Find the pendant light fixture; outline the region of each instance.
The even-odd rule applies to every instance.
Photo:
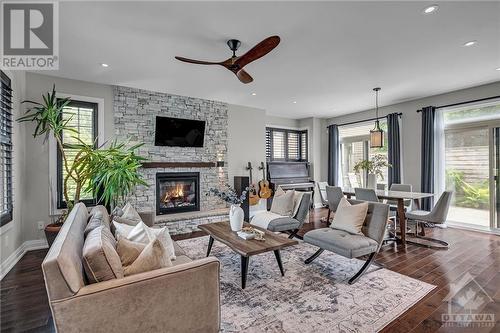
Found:
[[[384,144],[384,133],[382,129],[380,127],[378,113],[378,94],[381,89],[382,88],[378,87],[373,89],[375,91],[376,95],[376,116],[375,125],[374,129],[370,131],[370,148],[382,148]]]

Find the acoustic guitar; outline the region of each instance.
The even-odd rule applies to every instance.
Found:
[[[252,172],[253,168],[252,167],[251,162],[248,162],[248,165],[246,169],[249,170],[249,184],[250,182],[249,189],[249,204],[252,206],[258,204],[260,199],[257,193],[257,191],[255,185],[256,184],[253,184],[252,176]]]
[[[260,165],[259,169],[262,170],[263,176],[262,180],[260,180],[258,184],[259,188],[259,193],[258,193],[260,198],[267,199],[271,197],[272,195],[272,190],[270,189],[270,185],[268,180],[266,179],[265,172],[264,162],[261,162],[261,167]]]

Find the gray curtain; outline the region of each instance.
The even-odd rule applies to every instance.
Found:
[[[398,113],[393,113],[388,115],[387,114],[388,134],[388,162],[393,166],[388,169],[388,181],[389,189],[392,183],[401,183],[401,163],[400,142],[400,138],[399,117]]]
[[[338,186],[339,170],[339,163],[340,153],[339,155],[340,147],[339,139],[338,126],[334,124],[328,126],[329,139],[328,152],[328,181],[329,185],[334,186]]]
[[[422,124],[421,157],[421,192],[430,193],[434,193],[434,152],[435,130],[435,116],[436,108],[432,106],[422,108]],[[432,209],[432,198],[423,198],[421,209],[429,211]]]

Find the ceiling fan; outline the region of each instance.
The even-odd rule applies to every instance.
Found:
[[[256,60],[262,57],[274,49],[280,42],[280,36],[272,36],[265,39],[241,56],[236,56],[236,52],[241,44],[240,40],[232,39],[228,40],[227,44],[233,53],[232,57],[222,62],[212,62],[196,60],[175,56],[176,59],[184,62],[205,65],[219,65],[226,68],[235,74],[242,83],[249,83],[253,81],[253,78],[243,69],[247,64]]]

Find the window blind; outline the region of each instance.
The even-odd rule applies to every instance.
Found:
[[[266,130],[266,157],[268,161],[307,161],[307,130],[293,130],[267,127]]]
[[[8,222],[12,221],[13,215],[13,186],[12,163],[12,96],[11,81],[7,75],[2,71],[0,71],[1,80],[0,101],[1,116],[0,119],[0,170],[1,175],[0,180],[1,193],[0,194],[0,217],[1,225],[7,224]]]

